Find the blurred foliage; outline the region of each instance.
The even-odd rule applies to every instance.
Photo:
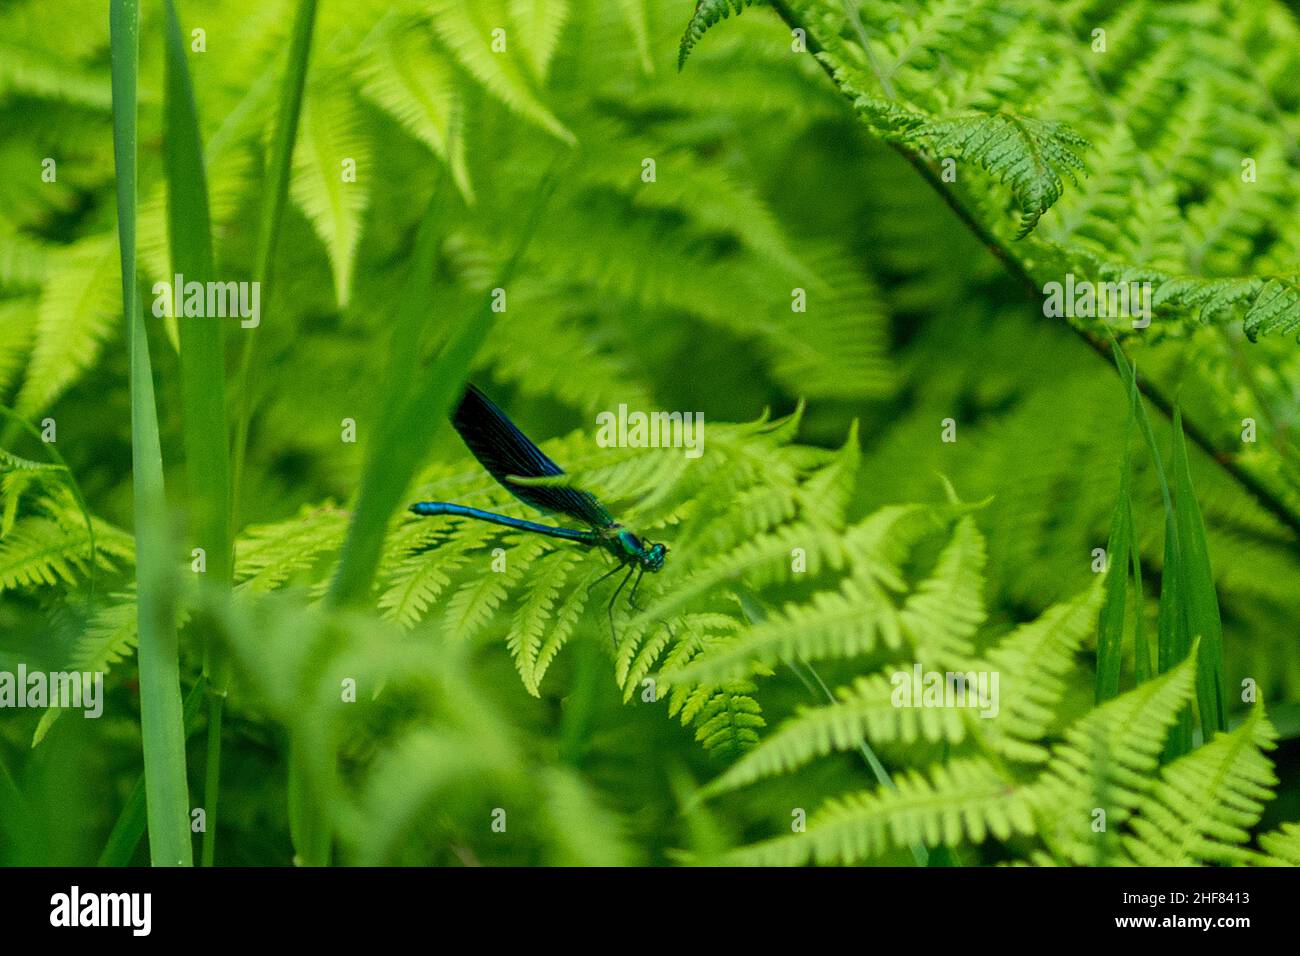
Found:
[[[193,621],[213,622],[236,667],[226,718],[217,863],[288,864],[302,806],[327,819],[337,862],[464,865],[767,862],[1296,863],[1297,742],[1300,731],[1300,558],[1294,533],[1207,454],[1191,460],[1221,615],[1230,731],[1163,765],[1160,742],[1194,696],[1190,662],[1093,706],[1098,587],[1092,550],[1106,545],[1127,435],[1124,383],[1018,276],[1149,279],[1165,290],[1147,331],[1079,322],[1083,334],[1120,333],[1143,378],[1178,396],[1188,419],[1294,512],[1300,505],[1295,433],[1300,358],[1288,333],[1296,324],[1300,28],[1280,3],[882,0],[773,3],[619,0],[365,0],[320,6],[280,248],[255,332],[229,321],[227,340],[257,336],[249,395],[254,413],[236,524],[235,598],[227,601],[191,583],[183,508],[173,515],[185,687],[200,673]],[[141,771],[132,556],[131,448],[113,190],[107,23],[100,0],[0,2],[0,401],[39,427],[52,418],[66,469],[19,425],[0,426],[0,668],[107,670],[105,716],[93,721],[9,709],[0,714],[0,863],[93,864]],[[369,605],[340,611],[324,607],[379,410],[395,310],[425,208],[441,209],[421,366],[488,294],[549,169],[559,180],[471,376],[628,526],[673,547],[663,574],[646,579],[640,611],[618,606],[612,648],[600,556],[484,525],[394,515]],[[264,161],[295,3],[290,0],[182,0],[182,25],[205,36],[189,57],[205,147],[218,276],[252,276]],[[141,45],[141,257],[144,288],[172,276],[161,148],[161,10],[146,2]],[[998,718],[890,705],[888,674],[915,661],[942,670],[1000,669],[1005,694]],[[594,414],[619,407],[703,411],[706,452],[596,448]],[[409,494],[525,516],[445,428]],[[1138,612],[1154,633],[1165,543],[1160,485],[1150,455],[1134,455],[1130,495],[1148,597]],[[184,439],[174,318],[149,318],[169,488],[184,486]],[[947,204],[924,175],[952,155],[961,171]],[[190,742],[191,800],[203,791],[200,734]],[[813,54],[792,50],[792,21],[806,31]],[[1112,807],[1106,833],[1092,832],[1095,806]],[[94,520],[94,559],[74,485]],[[1258,420],[1258,443],[1240,443],[1245,417]],[[1243,184],[1241,158],[1257,160],[1258,183]],[[1266,709],[1241,702],[1249,679]]]

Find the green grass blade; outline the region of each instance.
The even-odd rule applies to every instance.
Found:
[[[1191,640],[1187,630],[1180,589],[1183,574],[1181,556],[1178,548],[1176,524],[1171,514],[1166,520],[1164,560],[1157,623],[1158,671],[1163,674],[1185,659],[1191,647]],[[1184,708],[1162,758],[1168,762],[1191,751],[1191,708]]]
[[[224,319],[213,316],[182,316],[178,305],[182,409],[189,498],[190,548],[201,547],[206,555],[206,583],[222,592],[230,588],[233,570],[229,441],[226,413]],[[173,0],[166,0],[165,55],[164,164],[168,185],[169,238],[173,271],[186,281],[208,282],[215,278],[207,181],[200,128],[182,33]],[[214,857],[219,783],[222,700],[227,682],[221,652],[209,632],[204,635],[204,670],[210,681],[209,730],[204,793],[205,828],[202,840],[202,865],[211,865]],[[204,628],[200,619],[195,630]]]
[[[1173,484],[1175,513],[1181,564],[1180,596],[1186,619],[1186,633],[1200,640],[1197,671],[1197,699],[1203,739],[1209,741],[1215,732],[1226,730],[1222,653],[1222,626],[1203,520],[1192,485],[1186,444],[1182,428],[1180,410],[1176,408],[1174,418]]]
[[[142,735],[151,862],[155,865],[191,865],[192,856],[177,638],[167,579],[172,562],[167,540],[167,513],[160,442],[147,334],[140,305],[137,281],[137,85],[139,54],[139,0],[110,0],[110,31],[114,153],[124,316],[128,332],[139,641],[138,650]]]
[[[100,855],[97,865],[103,867],[117,867],[130,865],[139,842],[144,836],[146,825],[145,781],[142,775],[135,782]],[[187,736],[194,732],[198,724],[207,690],[207,682],[201,678],[185,697],[183,708],[184,722]]]
[[[1172,497],[1169,484],[1161,455],[1144,404],[1139,398],[1135,398],[1137,419],[1151,455],[1160,487],[1167,518],[1172,518],[1173,512]],[[1132,395],[1138,392],[1136,368],[1123,353],[1113,336],[1111,342],[1112,354]]]
[[[1151,653],[1146,627],[1144,612],[1145,608],[1145,598],[1142,577],[1140,550],[1138,544],[1135,526],[1130,516],[1130,555],[1132,568],[1135,612],[1134,621],[1135,675],[1136,684],[1144,683],[1154,675]]]
[[[277,121],[265,173],[265,184],[261,197],[254,275],[254,280],[265,294],[270,278],[287,198],[293,150],[298,130],[317,6],[316,0],[299,0],[281,91]],[[256,328],[244,329],[236,382],[237,409],[233,453],[233,485],[235,502],[234,515],[238,518],[238,503],[248,436],[252,413],[252,394],[249,384]],[[266,304],[269,300],[263,293],[262,302]]]
[[[1119,490],[1113,515],[1107,549],[1107,574],[1105,599],[1099,617],[1096,674],[1096,701],[1100,703],[1118,696],[1123,656],[1123,646],[1130,566],[1134,540],[1130,487],[1131,479],[1131,435],[1136,413],[1134,400],[1130,393],[1130,407],[1126,429]],[[1140,603],[1137,611],[1140,618]]]
[[[178,316],[182,407],[187,470],[192,545],[206,550],[206,581],[228,585],[232,572],[229,441],[225,409],[224,320],[209,316]],[[185,44],[172,0],[166,0],[166,84],[163,158],[168,185],[169,236],[173,271],[188,281],[206,283],[214,279],[214,271],[207,183],[198,119],[185,54]]]

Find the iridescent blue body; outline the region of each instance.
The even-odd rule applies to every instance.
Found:
[[[450,502],[418,502],[409,508],[413,513],[423,516],[447,515],[472,518],[514,529],[531,532],[570,541],[591,547],[601,546],[623,564],[632,564],[645,571],[658,572],[663,566],[667,549],[664,544],[649,544],[621,525],[612,523],[599,529],[580,530],[546,525]]]
[[[643,574],[662,570],[668,549],[664,544],[647,542],[617,522],[592,494],[565,486],[521,484],[511,478],[539,478],[563,475],[563,471],[517,428],[497,405],[470,383],[452,417],[452,423],[476,459],[512,495],[541,512],[562,514],[587,524],[583,530],[543,524],[449,502],[417,502],[408,509],[417,515],[465,517],[568,541],[588,547],[600,547],[614,557],[618,563],[602,580],[624,567],[629,569],[610,601],[611,628],[613,603],[633,573],[638,573],[628,600],[633,599]]]

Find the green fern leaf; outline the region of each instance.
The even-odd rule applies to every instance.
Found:
[[[553,622],[562,589],[579,560],[576,554],[557,553],[545,557],[531,570],[525,581],[525,595],[513,617],[507,643],[526,689],[535,696],[540,696],[539,686],[542,675],[538,673],[538,659],[548,628]]]
[[[856,749],[865,738],[875,744],[894,742],[912,744],[919,740],[958,743],[965,738],[965,725],[959,710],[938,708],[900,708],[894,704],[894,688],[888,675],[877,674],[860,678],[850,688],[841,688],[836,692],[837,702],[823,706],[803,708],[749,754],[734,764],[706,788],[704,794],[710,795],[745,786],[762,778],[789,773],[818,757]]]
[[[538,97],[525,75],[510,45],[509,34],[505,36],[506,50],[499,53],[493,50],[493,30],[504,30],[507,23],[507,12],[501,0],[480,0],[472,5],[455,0],[431,0],[434,29],[462,66],[510,109],[567,143],[575,142],[574,136]]]
[[[1138,864],[1149,866],[1185,866],[1203,863],[1238,864],[1251,860],[1251,852],[1239,846],[1247,841],[1278,781],[1264,752],[1274,748],[1277,735],[1257,705],[1240,727],[1229,733],[1220,733],[1205,745],[1161,769],[1160,780],[1131,823],[1133,833],[1123,843]]]
[[[928,776],[912,770],[897,779],[896,786],[830,801],[809,820],[808,831],[743,848],[729,855],[728,862],[745,865],[797,866],[810,862],[853,865],[870,859],[893,847],[906,847],[916,843],[952,846],[981,843],[990,835],[1004,841],[1016,834],[1030,834],[1034,828],[1030,805],[1023,790],[1009,785],[986,760],[956,759],[932,768]]]
[[[922,664],[942,669],[965,662],[973,655],[972,639],[986,618],[983,595],[986,556],[984,540],[971,517],[967,515],[957,523],[952,538],[941,554],[931,575],[908,596],[899,614],[900,624]]]
[[[1260,861],[1263,865],[1300,866],[1300,823],[1287,823],[1275,831],[1260,836],[1259,844],[1269,855]]]
[[[524,56],[537,82],[543,86],[546,81],[551,61],[557,47],[561,33],[569,14],[568,0],[509,0],[509,11],[516,39],[521,36]]]
[[[52,404],[82,373],[96,362],[103,343],[117,326],[121,308],[121,291],[115,234],[107,233],[84,239],[52,255],[37,312],[34,346],[24,380],[16,401],[17,412],[26,417],[35,417],[48,410]]]
[[[708,29],[733,14],[740,15],[745,8],[756,2],[762,3],[766,0],[697,0],[695,9],[679,44],[678,67],[680,71],[690,53]]]
[[[1118,828],[1147,798],[1169,730],[1192,695],[1196,656],[1195,652],[1173,669],[1094,709],[1067,730],[1064,742],[1054,747],[1044,775],[1034,784],[1033,799],[1040,818],[1044,841],[1073,862],[1082,865],[1104,862],[1108,854],[1116,850]],[[1106,829],[1099,833],[1093,829],[1098,808],[1106,813]]]
[[[458,189],[468,203],[474,200],[465,156],[464,121],[465,104],[456,84],[453,70],[445,60],[435,55],[426,35],[409,22],[394,20],[391,25],[379,28],[366,45],[360,76],[363,94],[392,116],[447,164]]]
[[[339,85],[316,85],[309,87],[303,103],[299,134],[294,153],[291,192],[293,199],[312,224],[328,252],[333,273],[336,300],[342,309],[349,301],[356,254],[373,174],[369,144],[361,133],[355,104]]]
[[[1076,151],[1088,145],[1086,140],[1061,123],[1038,120],[1004,111],[993,113],[972,113],[932,120],[922,119],[888,135],[938,158],[950,157],[975,164],[1009,187],[1021,209],[1020,225],[1015,238],[1025,238],[1034,228],[1040,219],[1063,194],[1063,174],[1077,183],[1077,173],[1083,170],[1083,163]],[[875,119],[896,120],[893,114],[872,114],[871,101],[859,101],[859,107]]]
[[[1036,742],[1044,739],[1057,719],[1057,709],[1066,688],[1065,677],[1074,664],[1075,656],[1086,638],[1095,631],[1104,591],[1100,579],[1092,588],[1072,600],[1049,608],[1038,619],[1018,627],[988,653],[988,666],[999,673],[1001,706],[996,718],[982,722],[983,737],[989,746],[1016,760],[1038,762],[1046,758],[1046,751]]]

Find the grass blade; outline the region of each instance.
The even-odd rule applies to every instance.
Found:
[[[120,867],[130,865],[140,840],[144,835],[146,827],[145,782],[143,775],[136,780],[100,855],[96,865],[103,867]],[[185,730],[188,737],[196,730],[206,695],[207,683],[201,678],[185,697],[183,708]]]
[[[1165,673],[1185,659],[1190,650],[1191,642],[1183,609],[1180,585],[1183,576],[1176,524],[1172,514],[1166,517],[1164,564],[1157,622],[1158,666],[1159,673]],[[1190,708],[1183,708],[1164,751],[1163,760],[1168,762],[1191,751],[1192,733]]]
[[[189,316],[175,303],[180,342],[181,393],[191,538],[190,547],[202,548],[206,556],[205,577],[212,587],[228,591],[233,574],[229,442],[226,407],[223,319],[216,316]],[[169,238],[173,273],[184,277],[184,282],[208,282],[215,279],[207,182],[200,129],[182,33],[173,0],[165,0],[165,54],[164,165],[168,186]],[[220,767],[220,746],[226,666],[210,633],[204,633],[204,671],[209,683],[209,729],[204,795],[205,827],[202,842],[202,865],[211,865],[214,859]],[[195,631],[205,631],[202,619],[195,621]]]
[[[1099,616],[1096,673],[1096,701],[1100,703],[1118,697],[1123,655],[1123,645],[1131,555],[1134,549],[1134,539],[1130,489],[1131,477],[1131,436],[1136,413],[1134,393],[1131,389],[1129,414],[1125,430],[1124,449],[1119,488],[1106,552],[1108,561],[1105,599]],[[1140,619],[1142,609],[1139,602],[1136,613]]]
[[[1176,408],[1173,422],[1174,434],[1173,470],[1174,504],[1180,554],[1180,598],[1186,618],[1186,633],[1201,641],[1197,664],[1197,700],[1203,739],[1209,741],[1215,732],[1226,730],[1222,653],[1222,626],[1203,520],[1192,485],[1180,410]]]
[[[1130,543],[1130,551],[1133,579],[1135,615],[1134,625],[1135,679],[1137,684],[1142,684],[1154,676],[1154,672],[1144,617],[1145,599],[1142,578],[1140,550],[1137,541],[1136,528],[1132,523],[1130,515],[1130,529],[1132,537]]]
[[[139,0],[111,0],[109,8],[114,151],[124,315],[128,332],[139,641],[138,658],[145,785],[151,861],[155,865],[188,865],[192,864],[185,750],[176,632],[167,579],[171,562],[167,540],[167,515],[161,451],[147,334],[140,306],[137,279],[137,86],[139,55]]]

